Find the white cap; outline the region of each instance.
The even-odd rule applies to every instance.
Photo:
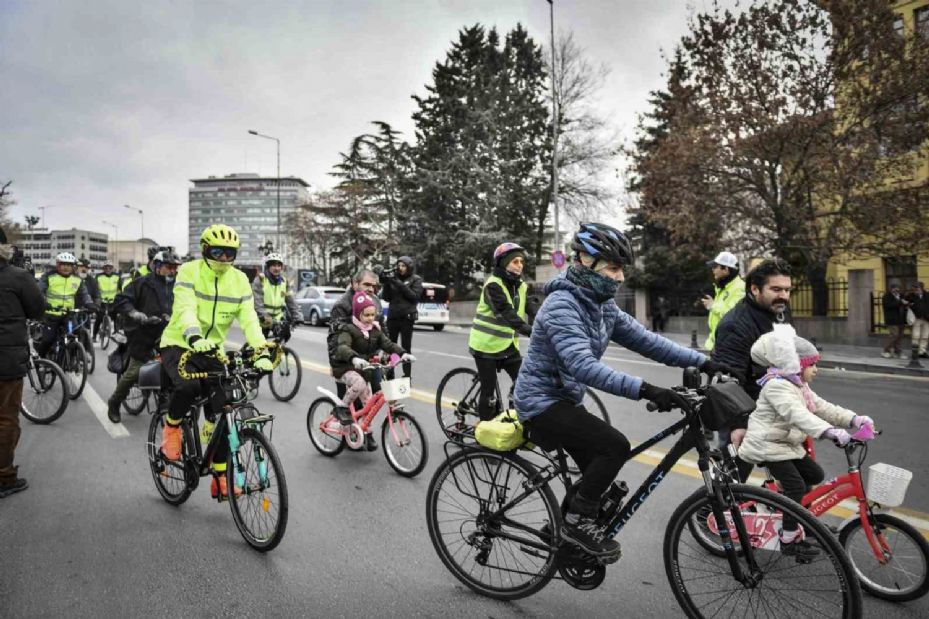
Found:
[[[733,253],[726,251],[722,251],[712,260],[707,262],[708,267],[715,264],[736,269],[738,268],[738,259]]]

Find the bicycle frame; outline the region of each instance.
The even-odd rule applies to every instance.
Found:
[[[354,422],[359,424],[363,432],[367,433],[381,409],[386,403],[387,407],[387,418],[390,431],[394,439],[399,441],[400,437],[398,435],[394,424],[393,413],[395,406],[384,398],[383,392],[379,391],[372,395],[360,411],[356,411],[353,402],[349,404],[349,410],[352,416]],[[323,431],[327,431],[327,427],[324,424]],[[342,434],[340,427],[340,435]]]

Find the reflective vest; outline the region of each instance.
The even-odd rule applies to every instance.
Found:
[[[740,276],[736,275],[723,289],[714,286],[715,290],[715,297],[708,318],[709,335],[704,345],[705,350],[710,351],[715,347],[715,331],[723,316],[731,310],[745,295],[745,283]]]
[[[472,323],[469,338],[469,347],[475,351],[492,354],[502,352],[512,345],[519,350],[519,338],[517,333],[504,319],[496,317],[485,299],[485,292],[488,284],[495,283],[501,287],[508,301],[512,306],[513,302],[509,289],[502,279],[495,275],[491,275],[485,282],[477,308],[476,315]],[[517,291],[518,299],[517,313],[524,321],[527,317],[526,310],[527,283],[521,282]]]
[[[46,299],[50,307],[46,312],[48,315],[57,316],[63,315],[69,311],[74,311],[76,304],[76,295],[81,285],[82,281],[79,276],[75,275],[64,277],[56,273],[48,276],[48,288],[46,294]]]
[[[263,301],[266,314],[272,319],[277,321],[283,318],[285,306],[285,299],[287,292],[287,281],[282,276],[280,284],[273,284],[267,276],[262,279],[263,287]]]
[[[120,289],[119,275],[115,273],[109,274],[111,275],[100,274],[96,277],[102,301],[108,303],[113,302]]]
[[[265,341],[254,306],[251,288],[246,275],[232,266],[222,274],[215,273],[202,258],[183,264],[178,270],[174,286],[174,298],[171,318],[163,333],[160,343],[160,347],[175,346],[190,349],[189,339],[194,336],[205,338],[222,348],[230,326],[237,319],[248,344],[254,348],[264,345]]]

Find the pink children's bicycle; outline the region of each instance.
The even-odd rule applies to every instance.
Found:
[[[386,407],[387,414],[381,425],[381,444],[388,463],[399,474],[406,477],[414,477],[422,471],[428,459],[428,444],[419,423],[405,410],[401,401],[411,396],[410,380],[407,376],[403,378],[384,380],[380,383],[380,390],[375,392],[363,408],[356,410],[353,403],[349,408],[354,423],[344,426],[334,414],[334,408],[341,405],[341,401],[334,393],[322,387],[316,387],[323,396],[312,402],[308,410],[306,423],[310,441],[319,452],[329,458],[340,454],[346,446],[352,450],[359,451],[364,448],[366,435],[370,432],[375,418],[382,409]],[[374,371],[382,371],[385,377],[392,376],[396,361],[393,357],[386,364],[374,359],[362,369],[370,384]]]

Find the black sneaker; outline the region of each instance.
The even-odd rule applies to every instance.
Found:
[[[16,478],[13,482],[6,484],[0,484],[0,498],[4,498],[8,496],[24,490],[28,488],[28,482],[23,478]]]
[[[792,556],[796,558],[797,562],[804,563],[808,563],[820,555],[820,550],[805,540],[800,539],[791,543],[785,543],[781,540],[781,551],[786,556]]]
[[[378,445],[372,434],[365,434],[365,447],[367,451],[375,451],[378,449]]]
[[[588,554],[599,557],[604,556],[614,556],[620,554],[620,544],[614,540],[606,538],[604,527],[597,524],[594,518],[581,517],[575,524],[563,523],[561,529],[561,538],[565,541],[573,544],[579,547]]]
[[[121,422],[121,415],[119,405],[114,406],[108,403],[107,415],[110,421],[115,424]]]
[[[353,419],[350,411],[348,407],[342,406],[336,406],[333,411],[333,415],[339,420],[341,424],[346,426],[353,424]]]

